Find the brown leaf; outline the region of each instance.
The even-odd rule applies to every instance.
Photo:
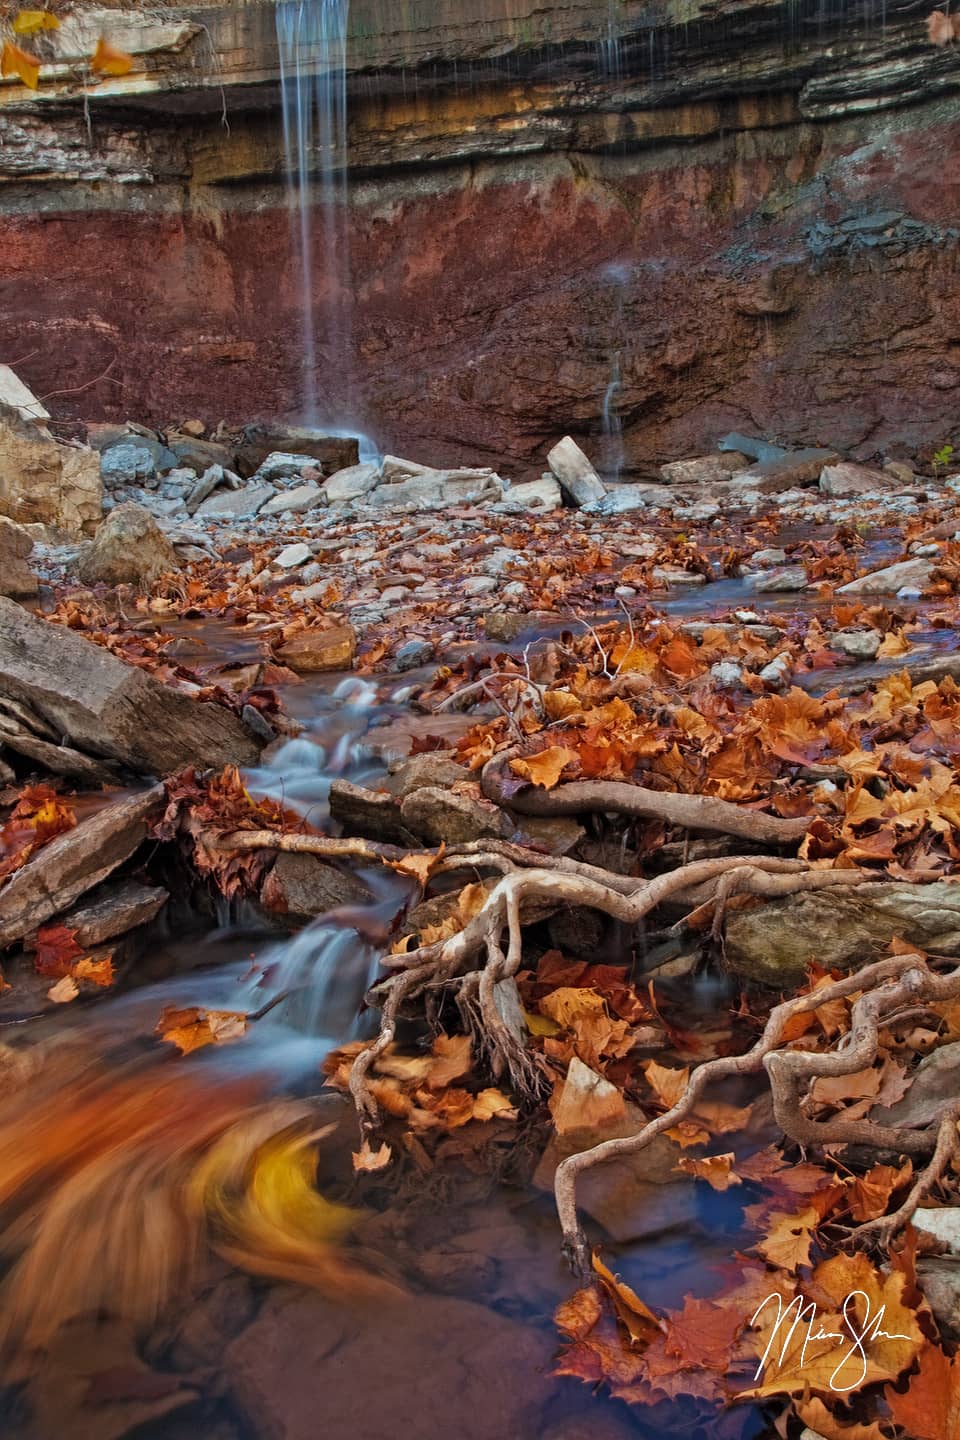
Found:
[[[960,1362],[956,1358],[951,1361],[938,1347],[928,1343],[920,1353],[918,1373],[911,1378],[905,1393],[901,1394],[891,1385],[887,1386],[884,1393],[894,1421],[903,1428],[911,1440],[960,1440]]]
[[[689,1068],[679,1069],[661,1066],[655,1060],[649,1060],[643,1066],[644,1073],[648,1082],[662,1105],[668,1110],[679,1102],[686,1090],[689,1076]]]
[[[56,1003],[68,1003],[77,998],[79,991],[77,984],[72,975],[66,975],[54,984],[47,993],[48,998]]]
[[[392,1158],[392,1151],[390,1145],[385,1142],[375,1151],[371,1148],[368,1140],[364,1138],[360,1150],[352,1154],[353,1167],[355,1172],[376,1172],[383,1169],[389,1165]]]
[[[701,1157],[683,1157],[679,1160],[676,1168],[688,1174],[707,1181],[714,1190],[723,1192],[731,1187],[742,1183],[740,1177],[732,1168],[735,1158],[734,1152]]]

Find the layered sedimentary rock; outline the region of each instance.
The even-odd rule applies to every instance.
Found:
[[[788,444],[831,444],[865,458],[953,438],[960,382],[960,294],[956,282],[960,173],[960,50],[928,45],[924,4],[905,4],[883,23],[873,0],[713,0],[554,0],[353,1],[349,50],[351,358],[328,351],[322,320],[342,266],[324,264],[322,216],[315,217],[313,294],[318,324],[321,399],[328,414],[350,409],[386,448],[447,464],[490,459],[520,478],[539,473],[549,445],[569,432],[604,466],[649,474],[679,454],[703,452],[725,430],[765,431]],[[300,386],[300,282],[285,195],[273,5],[251,3],[170,11],[162,27],[113,14],[111,38],[136,53],[133,73],[105,81],[90,94],[91,131],[68,60],[52,58],[35,96],[13,83],[0,84],[0,166],[5,203],[0,221],[0,343],[38,394],[60,391],[58,414],[89,418],[201,416],[211,422],[297,414]]]

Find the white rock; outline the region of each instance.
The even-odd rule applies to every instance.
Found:
[[[946,1207],[942,1208],[921,1208],[914,1214],[913,1221],[916,1228],[933,1235],[948,1247],[951,1253],[960,1255],[960,1207]]]
[[[504,493],[503,502],[504,506],[515,506],[523,509],[549,511],[559,508],[562,504],[562,496],[560,487],[553,475],[545,475],[539,480],[518,485],[511,485]]]
[[[317,462],[309,456],[278,452],[272,452],[262,462],[253,476],[252,481],[260,483],[274,483],[282,479],[299,478],[304,468],[317,468]]]
[[[730,660],[716,663],[711,668],[711,675],[718,685],[725,688],[735,688],[739,686],[743,677],[742,667]]]
[[[829,642],[832,649],[837,650],[855,659],[864,660],[871,660],[875,659],[882,643],[882,635],[877,630],[846,630],[835,633]]]
[[[903,587],[917,587],[921,591],[931,578],[934,567],[928,559],[914,558],[891,565],[865,575],[839,588],[837,594],[877,594],[896,593]]]
[[[240,490],[219,492],[204,500],[195,513],[199,518],[217,518],[238,519],[254,515],[277,493],[272,485],[259,485],[251,484]]]
[[[807,588],[807,576],[803,566],[789,566],[782,569],[774,570],[756,580],[755,589],[759,592],[768,593],[801,591]]]
[[[464,594],[468,596],[477,596],[495,591],[497,587],[497,581],[491,576],[469,576],[464,582],[462,588]]]
[[[49,412],[9,366],[0,364],[0,404],[6,404],[16,410],[22,420],[42,422],[50,418]]]
[[[702,586],[706,584],[706,577],[698,572],[687,571],[680,568],[660,567],[654,567],[652,574],[653,581],[659,585],[678,586]]]
[[[789,652],[781,652],[759,672],[761,680],[779,688],[785,686],[792,672],[793,666],[793,660]]]
[[[858,495],[869,495],[891,490],[893,477],[878,470],[847,462],[841,462],[835,465],[825,466],[820,475],[819,486],[821,492],[833,496]]]
[[[330,504],[350,501],[365,495],[376,486],[380,478],[380,469],[376,463],[363,463],[343,469],[330,476],[324,483],[324,491]]]
[[[287,513],[302,513],[324,503],[326,498],[323,490],[313,482],[308,482],[278,494],[263,507],[260,513],[265,516]]]
[[[312,557],[312,553],[308,545],[302,542],[298,542],[287,546],[273,559],[273,565],[282,569],[294,569],[306,564]]]
[[[590,460],[570,436],[566,436],[550,451],[547,458],[551,470],[563,489],[578,506],[602,500],[607,492]]]

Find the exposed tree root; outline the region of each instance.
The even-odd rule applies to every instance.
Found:
[[[733,876],[739,892],[783,895],[806,889],[863,883],[865,877],[858,871],[813,871],[802,861],[769,857],[731,856],[699,861],[649,880],[631,880],[629,893],[587,874],[535,868],[513,869],[496,882],[478,914],[458,933],[407,953],[384,956],[383,965],[398,972],[377,983],[368,994],[369,1003],[382,1008],[381,1031],[373,1044],[356,1059],[351,1079],[351,1090],[365,1129],[377,1124],[378,1112],[366,1079],[371,1064],[393,1039],[400,1007],[428,992],[446,988],[458,997],[462,1011],[490,1057],[495,1073],[508,1075],[520,1094],[531,1095],[539,1089],[539,1074],[521,1035],[514,1032],[498,1006],[498,995],[521,967],[523,942],[520,908],[526,900],[587,906],[633,926],[666,900]],[[479,849],[471,859],[482,867],[485,854]],[[579,873],[594,867],[576,867]],[[506,931],[506,950],[501,942]]]
[[[805,995],[784,1002],[773,1009],[758,1043],[742,1055],[716,1058],[695,1069],[679,1102],[629,1137],[607,1141],[562,1161],[555,1178],[556,1201],[567,1253],[578,1267],[585,1268],[590,1254],[577,1216],[576,1185],[581,1174],[598,1164],[637,1154],[657,1136],[687,1116],[708,1084],[729,1076],[754,1074],[765,1068],[769,1076],[776,1119],[787,1136],[802,1145],[855,1144],[935,1157],[901,1210],[884,1221],[886,1238],[910,1218],[921,1198],[943,1172],[956,1144],[956,1119],[960,1106],[949,1098],[944,1102],[950,1109],[921,1130],[880,1126],[866,1118],[849,1121],[839,1117],[817,1123],[802,1113],[801,1103],[809,1083],[819,1076],[852,1074],[869,1066],[878,1054],[880,1027],[907,1003],[952,999],[960,994],[960,967],[942,976],[931,971],[923,955],[911,954],[887,958]],[[834,1052],[779,1050],[788,1021],[835,999],[863,991],[852,1010],[851,1027]]]
[[[574,781],[549,790],[533,786],[508,794],[506,767],[519,752],[515,749],[499,754],[484,767],[480,784],[486,797],[503,808],[524,815],[544,817],[606,813],[661,821],[690,830],[716,832],[771,845],[795,844],[807,831],[809,820],[805,817],[786,819],[747,809],[739,805],[709,796],[657,791],[618,781]]]

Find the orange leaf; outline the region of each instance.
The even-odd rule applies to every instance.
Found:
[[[678,1069],[662,1066],[650,1059],[643,1067],[646,1079],[666,1109],[670,1109],[676,1105],[686,1091],[689,1074],[689,1068]]]
[[[98,960],[88,957],[78,960],[73,967],[72,974],[75,979],[84,979],[102,988],[108,988],[114,983],[115,975],[112,956],[107,956]]]
[[[960,1362],[949,1360],[939,1348],[927,1343],[920,1356],[918,1373],[912,1377],[905,1393],[901,1394],[892,1386],[887,1386],[884,1393],[893,1419],[914,1440],[960,1440]]]
[[[60,22],[58,18],[47,10],[22,10],[15,16],[12,27],[15,34],[22,35],[29,34],[44,30],[53,30],[59,28]]]
[[[679,1160],[676,1168],[686,1173],[705,1180],[717,1191],[725,1191],[732,1186],[742,1184],[741,1179],[732,1168],[735,1157],[734,1152],[702,1157],[684,1157]]]
[[[601,1283],[613,1301],[618,1317],[628,1330],[633,1341],[648,1343],[663,1327],[663,1322],[649,1309],[632,1288],[615,1276],[594,1252],[592,1256],[592,1267],[600,1278]]]
[[[6,41],[0,54],[0,76],[4,78],[17,77],[32,90],[38,90],[40,61],[12,42]]]
[[[177,1046],[181,1053],[186,1054],[210,1044],[221,1044],[240,1037],[247,1031],[247,1017],[244,1013],[208,1011],[195,1007],[180,1009],[168,1006],[162,1014],[156,1030],[163,1040]]]
[[[121,76],[130,72],[133,66],[133,60],[132,56],[112,45],[101,36],[98,41],[97,47],[91,61],[91,68],[94,73],[110,76]]]
[[[518,759],[510,762],[510,767],[514,773],[548,790],[555,788],[563,772],[568,765],[576,761],[578,757],[575,752],[563,746],[553,746],[525,759]]]
[[[819,1210],[813,1206],[809,1206],[795,1214],[774,1213],[769,1218],[772,1223],[766,1238],[758,1243],[757,1250],[772,1264],[793,1273],[800,1267],[809,1265],[812,1234],[821,1218]]]

